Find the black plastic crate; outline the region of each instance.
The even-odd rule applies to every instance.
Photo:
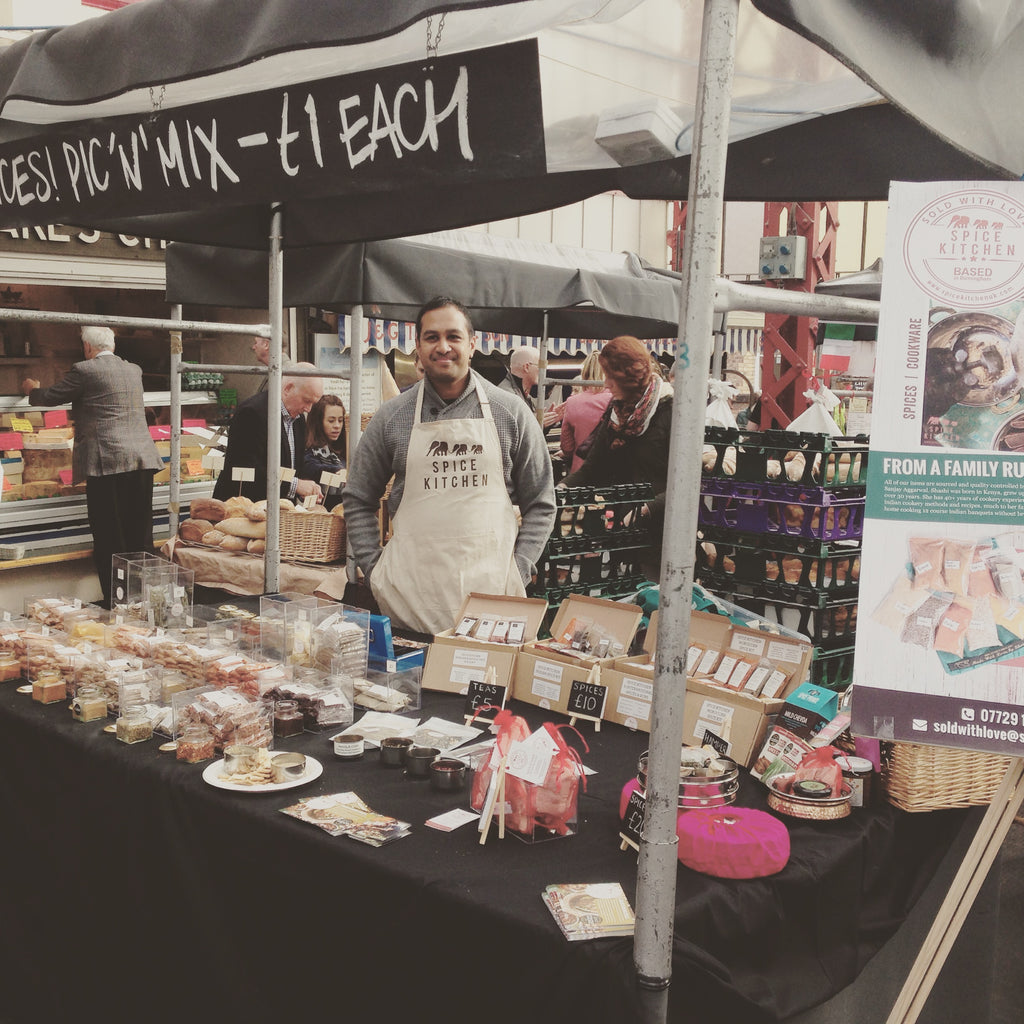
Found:
[[[758,431],[742,431],[732,428],[706,427],[703,461],[704,477],[763,483],[796,484],[832,489],[866,485],[869,443],[866,436],[838,437],[822,434],[776,430]]]
[[[845,548],[841,543],[829,545],[823,549],[811,541],[806,546],[794,544],[772,548],[734,542],[706,531],[698,531],[695,576],[701,584],[716,592],[728,592],[738,584],[756,585],[766,597],[787,601],[799,600],[806,595],[815,596],[825,594],[835,598],[855,596],[858,590],[861,554],[859,544]]]
[[[715,592],[720,597],[730,601],[770,622],[774,622],[800,633],[808,638],[815,647],[832,651],[851,646],[855,642],[858,602],[855,596],[836,601],[823,594],[804,602],[789,602],[774,600],[755,587],[739,587],[731,592]]]
[[[853,681],[854,661],[854,648],[850,647],[840,650],[823,650],[815,649],[810,668],[809,682],[837,692],[844,692]]]

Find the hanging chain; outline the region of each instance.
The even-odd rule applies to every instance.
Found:
[[[446,11],[440,17],[437,28],[436,34],[432,39],[432,26],[433,20],[432,16],[428,16],[426,23],[426,50],[428,59],[435,59],[437,55],[445,23]]]
[[[159,85],[159,92],[152,86],[149,87],[149,94],[151,105],[150,120],[154,121],[156,117],[161,111],[166,89],[164,85]]]

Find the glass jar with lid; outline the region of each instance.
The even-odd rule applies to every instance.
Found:
[[[68,696],[64,677],[57,671],[41,671],[32,682],[32,696],[33,700],[46,704],[64,700]]]
[[[116,723],[116,735],[120,741],[131,744],[147,740],[153,736],[153,725],[144,706],[138,705],[133,705],[122,709]]]
[[[304,730],[304,717],[298,706],[298,702],[294,700],[279,700],[275,702],[273,719],[274,725],[274,736],[280,738],[286,738],[302,734]]]
[[[215,756],[215,743],[214,738],[208,727],[200,723],[189,723],[177,740],[176,758],[189,764],[211,759]]]
[[[70,706],[73,719],[77,721],[88,722],[107,717],[107,701],[105,692],[95,685],[83,685],[78,688]]]

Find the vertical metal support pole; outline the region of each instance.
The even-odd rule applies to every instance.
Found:
[[[267,530],[264,563],[264,593],[278,593],[280,588],[280,508],[279,504],[282,420],[282,374],[283,282],[283,207],[279,204],[273,204],[269,242],[268,281],[268,310],[271,333],[269,348],[268,385],[267,464]]]
[[[536,406],[536,418],[543,428],[545,414],[547,402],[547,379],[548,357],[549,327],[549,312],[545,309],[543,319],[543,336],[541,340],[538,363],[538,396]]]
[[[349,434],[348,443],[350,455],[354,454],[361,437],[362,402],[361,395],[362,357],[363,309],[362,305],[354,305],[350,314],[350,325],[351,329],[349,341],[350,381],[349,424]],[[358,576],[357,567],[350,546],[347,541],[346,569],[348,581],[355,582]]]
[[[182,420],[181,377],[181,369],[183,346],[182,335],[180,331],[170,333],[170,389],[171,411],[170,464],[169,495],[168,508],[170,538],[177,536],[180,514],[180,505],[181,483],[180,477]],[[174,304],[171,313],[172,319],[180,321],[182,317],[182,305]]]
[[[645,826],[639,854],[634,960],[648,1020],[666,1020],[671,973],[677,863],[677,816],[679,756],[686,688],[686,655],[689,633],[700,477],[718,256],[721,236],[725,169],[737,30],[739,0],[705,0],[695,127],[681,286],[681,322],[677,355],[666,514],[661,571],[661,588]]]

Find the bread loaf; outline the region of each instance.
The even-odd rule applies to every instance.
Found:
[[[218,546],[223,550],[234,551],[247,551],[247,543],[246,539],[238,536],[226,535]]]
[[[254,504],[249,498],[240,495],[231,497],[225,501],[226,513],[226,518],[244,517],[248,511],[254,508]]]
[[[182,540],[195,543],[202,542],[204,535],[214,529],[212,522],[190,518],[183,521],[179,524],[178,532],[179,536]]]
[[[201,543],[211,546],[218,546],[227,535],[222,532],[219,529],[215,528],[207,532],[202,536]]]
[[[222,520],[228,513],[224,502],[214,498],[200,498],[191,500],[190,507],[190,517],[194,520],[204,520],[210,523],[216,523]]]
[[[218,523],[218,529],[225,534],[247,539],[266,538],[266,522],[253,522],[243,516],[241,517],[229,517]]]
[[[249,553],[260,555],[265,554],[266,544],[265,539],[253,539],[248,541],[246,549]]]

